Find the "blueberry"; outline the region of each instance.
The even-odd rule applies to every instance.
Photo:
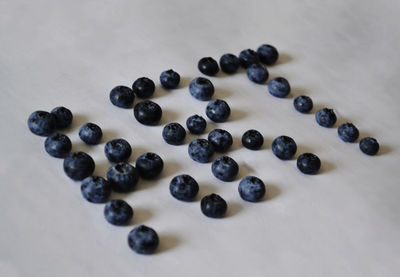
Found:
[[[277,50],[274,46],[266,44],[262,45],[257,49],[257,52],[262,63],[267,64],[265,65],[270,65],[274,64],[277,60],[279,55]]]
[[[202,117],[198,115],[195,115],[191,116],[187,119],[186,124],[187,127],[191,134],[202,134],[205,130],[207,125],[206,120]]]
[[[268,82],[268,89],[270,94],[274,96],[279,98],[283,98],[287,96],[290,92],[291,89],[289,83],[285,78],[281,77],[277,77]]]
[[[214,129],[214,130],[210,132],[208,136],[208,140],[213,146],[215,151],[218,152],[225,152],[232,146],[233,140],[231,135],[228,131],[221,129]]]
[[[131,155],[132,151],[132,149],[130,145],[125,139],[120,138],[118,139],[114,139],[110,141],[108,141],[105,145],[104,151],[105,155],[110,162],[112,162],[116,163],[128,160]]]
[[[62,106],[54,108],[51,112],[51,114],[54,115],[56,124],[56,128],[61,129],[68,127],[72,123],[73,117],[72,112],[68,109]]]
[[[242,67],[247,68],[252,64],[258,64],[260,60],[258,54],[254,50],[250,49],[247,49],[240,52],[239,57],[240,63]]]
[[[225,54],[220,58],[219,63],[222,71],[228,74],[231,74],[236,73],[240,65],[240,61],[239,58],[232,54],[228,54],[230,53],[226,54]]]
[[[313,102],[311,98],[307,96],[299,96],[295,98],[293,103],[296,110],[301,113],[307,113],[311,111],[313,107]]]
[[[297,146],[294,140],[291,138],[287,136],[280,136],[275,139],[274,140],[272,144],[272,150],[275,155],[276,156],[280,159],[285,160],[287,160],[293,157],[297,150]]]
[[[159,238],[155,230],[151,228],[144,225],[141,225],[134,228],[128,235],[128,244],[130,248],[134,251],[139,254],[152,254],[157,249],[159,242]]]
[[[198,77],[191,81],[189,88],[190,94],[195,98],[202,101],[206,101],[211,99],[214,93],[214,87],[210,80],[207,79],[202,77]]]
[[[315,115],[316,120],[319,125],[323,127],[331,127],[335,124],[337,119],[335,114],[333,110],[332,109],[324,108],[319,110],[318,110]]]
[[[132,105],[134,101],[135,97],[133,90],[131,88],[124,86],[118,86],[114,88],[110,92],[109,96],[111,103],[116,106],[122,108],[130,108]]]
[[[213,121],[218,123],[223,122],[225,122],[228,118],[230,116],[231,110],[229,106],[226,101],[218,99],[216,99],[209,102],[206,108],[206,115]]]
[[[150,79],[146,77],[142,77],[135,80],[135,81],[132,86],[132,89],[136,96],[140,98],[148,98],[152,96],[155,90],[155,86],[154,82]]]
[[[320,168],[321,166],[321,162],[319,158],[315,155],[311,153],[304,153],[299,156],[297,160],[297,167],[302,173],[307,174],[316,174]]]
[[[79,130],[79,136],[83,142],[84,141],[87,144],[91,145],[95,145],[99,143],[100,143],[101,140],[103,135],[101,128],[97,125],[93,123],[85,123]]]
[[[139,179],[139,174],[135,167],[125,162],[121,162],[116,164],[115,164],[108,169],[107,174],[107,179],[110,183],[113,190],[117,192],[128,192],[133,190],[137,184]]]
[[[199,188],[198,184],[194,178],[188,175],[184,174],[176,176],[171,180],[169,188],[172,196],[179,200],[186,201],[190,201],[194,199],[197,194],[199,190]]]
[[[208,140],[204,139],[196,139],[192,141],[191,141],[188,147],[188,152],[191,159],[200,163],[205,163],[209,162],[210,159],[214,153],[214,149],[212,145]]]
[[[240,181],[238,188],[239,193],[242,199],[246,201],[253,202],[257,202],[261,200],[264,196],[266,192],[265,184],[264,184],[262,180],[254,176],[247,176]]]
[[[83,197],[88,201],[94,203],[103,203],[107,201],[111,194],[111,186],[109,182],[103,178],[98,176],[91,176],[84,179],[81,184],[81,192]]]
[[[164,126],[162,133],[163,138],[168,144],[175,145],[180,145],[184,141],[186,134],[186,132],[183,126],[178,123],[174,122],[168,124]]]
[[[204,196],[201,201],[201,209],[202,213],[208,217],[215,218],[222,218],[226,212],[227,208],[227,204],[225,200],[220,196],[216,194],[213,194],[215,193]]]
[[[55,117],[51,114],[45,111],[34,111],[29,117],[27,122],[29,127],[30,131],[36,135],[41,136],[49,136],[55,130],[56,126],[56,122]]]
[[[70,140],[66,135],[58,133],[55,133],[46,138],[44,145],[46,151],[50,156],[58,158],[64,158],[71,151],[72,145],[71,141]]]
[[[152,179],[156,177],[160,174],[163,169],[164,165],[163,161],[160,156],[154,153],[150,152],[140,155],[136,161],[136,167],[139,173],[140,177],[144,178],[145,179]]]
[[[239,169],[239,167],[235,160],[227,156],[222,156],[215,159],[212,164],[212,172],[214,176],[220,180],[227,182],[229,181],[233,181],[236,177],[238,173]]]
[[[111,200],[105,205],[104,210],[104,215],[107,221],[112,224],[115,225],[119,226],[123,225],[127,225],[132,218],[134,213],[132,208],[128,203],[123,200]]]
[[[82,180],[87,177],[91,175],[94,171],[95,165],[94,161],[91,156],[83,152],[74,152],[70,154],[64,159],[63,163],[63,167],[65,172],[67,176],[74,180]]]
[[[269,74],[266,68],[266,67],[261,64],[251,64],[247,69],[247,75],[249,79],[250,80],[255,83],[259,84],[263,84],[268,78]]]
[[[176,72],[171,69],[170,69],[161,73],[160,78],[160,82],[162,86],[166,89],[172,89],[176,88],[179,84],[180,80],[180,75]]]
[[[138,122],[145,125],[150,125],[150,126],[158,124],[162,116],[162,110],[160,106],[156,103],[147,99],[136,104],[134,108],[134,115]]]
[[[359,135],[359,130],[351,123],[344,123],[338,127],[338,136],[345,142],[354,142],[358,139]]]
[[[243,146],[251,150],[256,150],[260,149],[264,142],[264,139],[261,133],[256,130],[252,129],[245,132],[242,137],[242,142]]]
[[[362,139],[361,138],[359,145],[360,150],[364,153],[368,155],[375,155],[379,150],[379,144],[376,139],[370,137],[366,137]]]
[[[217,74],[219,70],[219,68],[218,64],[213,58],[209,57],[205,57],[201,59],[200,59],[198,63],[198,69],[204,74],[209,76],[213,76]]]

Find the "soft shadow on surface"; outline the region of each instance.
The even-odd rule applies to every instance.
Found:
[[[281,194],[281,189],[278,187],[274,185],[268,185],[270,184],[266,185],[266,195],[264,197],[261,201],[266,201],[271,200],[275,198]]]
[[[138,207],[133,206],[134,213],[133,220],[131,220],[130,225],[140,225],[146,223],[153,215],[153,214],[149,209],[145,209]]]
[[[297,149],[296,154],[289,160],[297,160],[297,159],[301,154],[308,153],[314,153],[312,148],[305,145],[297,145]]]
[[[91,122],[87,116],[82,114],[75,114],[74,113],[73,118],[71,125],[67,128],[62,130],[62,132],[69,132],[74,130],[78,130],[82,125],[88,122]],[[95,122],[94,122],[92,123],[97,123]],[[100,124],[99,126],[101,127]]]
[[[215,89],[215,92],[213,98],[216,99],[222,99],[224,100],[230,98],[230,97],[232,94],[233,93],[229,90],[222,87],[219,87]]]
[[[119,133],[118,134],[115,130],[111,130],[105,129],[107,130],[101,130],[103,131],[103,135],[102,138],[101,143],[105,143],[111,140],[118,138],[120,138]]]
[[[182,75],[180,81],[178,88],[176,89],[187,88],[188,88],[190,84],[190,82],[195,78],[185,77],[187,76],[182,77]]]
[[[328,172],[333,171],[336,167],[335,165],[330,162],[323,160],[321,160],[321,167],[319,171],[314,175],[324,174]]]
[[[180,240],[178,236],[174,234],[166,233],[162,233],[160,234],[159,235],[159,246],[155,253],[156,254],[162,253],[170,250],[177,247],[180,243]]]
[[[163,109],[162,113],[162,117],[158,125],[157,123],[157,126],[160,126],[165,125],[169,123],[175,122],[179,119],[179,115],[176,111],[169,109]]]
[[[236,180],[240,180],[247,176],[252,176],[250,175],[254,172],[252,168],[246,163],[241,163],[239,166],[239,173],[236,179]]]
[[[293,98],[293,99],[299,96],[305,95],[305,96],[307,95],[305,90],[300,88],[291,88],[291,92],[290,93],[286,98]],[[294,107],[293,108],[294,110]]]
[[[217,194],[218,192],[217,187],[206,183],[204,184],[199,184],[199,191],[194,200],[192,201],[199,201],[205,196],[213,193]]]
[[[148,148],[143,148],[145,147],[133,145],[132,148],[132,154],[129,160],[130,163],[134,163],[136,161],[138,157],[145,153],[150,152]]]
[[[243,206],[238,203],[234,202],[229,202],[228,205],[227,211],[225,215],[225,217],[231,217],[236,215],[242,211],[243,210]]]
[[[241,137],[233,136],[232,135],[233,143],[231,147],[227,152],[232,152],[239,149],[243,147],[241,140]]]
[[[97,161],[95,163],[95,169],[93,175],[98,176],[105,178],[108,170],[112,165],[107,159],[103,159],[105,160]]]
[[[395,150],[390,147],[391,146],[385,145],[380,145],[380,147],[378,153],[375,155],[379,156],[388,154],[393,151]],[[379,144],[379,141],[378,142]]]
[[[178,175],[178,174],[182,167],[181,166],[179,163],[172,161],[170,161],[166,160],[165,162],[164,160],[164,165],[163,170],[158,178],[155,179],[158,179],[166,177],[172,177]]]
[[[236,109],[234,109],[236,108],[232,109],[231,113],[228,119],[228,121],[234,121],[241,120],[245,118],[246,118],[247,114],[245,111]]]
[[[294,58],[290,55],[285,53],[279,53],[279,56],[277,61],[276,64],[277,65],[283,64],[291,62]]]

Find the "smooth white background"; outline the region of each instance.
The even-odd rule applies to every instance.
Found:
[[[0,276],[343,276],[400,276],[399,128],[399,72],[400,66],[399,1],[205,1],[43,1],[1,0],[0,5],[0,127],[1,133]],[[267,185],[268,197],[260,203],[254,204],[242,201],[237,192],[238,181],[223,184],[211,175],[210,164],[195,163],[187,156],[187,143],[196,136],[189,135],[183,146],[169,146],[161,140],[161,129],[166,122],[176,121],[184,124],[187,117],[195,113],[204,115],[205,104],[191,97],[188,91],[189,80],[201,75],[195,66],[202,56],[218,57],[227,52],[238,53],[245,48],[255,48],[264,43],[274,44],[282,55],[277,65],[269,67],[271,77],[285,76],[292,85],[292,96],[286,99],[275,98],[268,94],[265,85],[250,84],[243,70],[231,77],[223,74],[210,78],[216,87],[215,98],[223,98],[231,105],[232,115],[228,123],[209,124],[207,131],[220,126],[234,135],[234,146],[229,153],[240,165],[240,178],[250,174],[261,177]],[[102,153],[105,141],[118,137],[126,138],[133,146],[132,162],[145,151],[158,152],[166,163],[161,178],[150,182],[141,181],[134,193],[123,195],[114,194],[112,198],[123,198],[133,206],[135,214],[131,226],[113,227],[103,219],[103,205],[90,204],[81,198],[79,184],[68,179],[63,172],[62,161],[48,156],[43,147],[44,138],[31,135],[25,122],[31,112],[38,109],[49,110],[60,104],[70,108],[75,116],[73,125],[64,132],[73,140],[73,150],[87,151],[96,161],[95,174],[104,176],[109,164]],[[118,109],[110,104],[107,93],[116,85],[129,85],[140,76],[148,76],[156,82],[157,88],[153,100],[161,105],[164,112],[161,125],[147,128],[135,121],[131,110]],[[377,138],[381,145],[380,154],[372,158],[360,152],[357,144],[345,144],[337,137],[336,128],[327,129],[317,126],[313,115],[297,114],[292,105],[294,96],[305,94],[313,98],[316,108],[327,106],[335,109],[339,124],[349,120],[359,127],[362,136],[370,135]],[[270,147],[273,138],[283,134],[293,137],[299,146],[298,153],[315,152],[322,160],[322,171],[316,176],[304,176],[296,168],[294,159],[284,162],[273,156]],[[159,251],[152,256],[139,256],[129,249],[126,242],[127,232],[138,224],[146,224],[157,230],[161,240]],[[168,184],[172,177],[184,173],[191,174],[200,183],[199,197],[192,203],[179,202],[169,195]],[[229,204],[228,216],[220,221],[207,218],[200,213],[199,198],[212,191],[221,194]],[[99,124],[105,132],[102,145],[86,147],[77,136],[79,126],[89,121]],[[265,135],[265,147],[255,153],[240,146],[241,133],[250,128],[259,129]],[[183,78],[179,89],[168,91],[159,88],[159,72],[174,68]]]

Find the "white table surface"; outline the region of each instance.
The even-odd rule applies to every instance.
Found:
[[[400,166],[400,116],[399,1],[358,1],[352,0],[320,1],[89,1],[32,1],[2,0],[0,4],[0,127],[1,133],[0,276],[364,276],[400,276]],[[208,132],[216,127],[227,129],[234,137],[234,147],[229,153],[240,165],[240,176],[257,175],[267,184],[268,198],[257,204],[243,202],[237,192],[238,181],[223,183],[212,176],[209,164],[199,164],[188,158],[187,143],[196,136],[188,135],[184,146],[170,146],[162,141],[161,132],[163,124],[174,121],[184,124],[187,117],[195,113],[203,114],[207,103],[194,100],[187,91],[190,79],[201,75],[196,66],[200,57],[211,56],[217,59],[226,52],[238,53],[245,48],[255,48],[264,43],[274,44],[282,55],[277,65],[269,67],[271,77],[284,76],[290,81],[293,94],[287,99],[275,98],[268,94],[265,86],[250,83],[243,71],[231,77],[222,74],[210,78],[216,87],[215,97],[227,100],[233,111],[228,123],[208,125]],[[165,161],[165,170],[157,181],[141,181],[136,190],[128,194],[114,194],[112,198],[123,198],[133,206],[135,213],[131,226],[113,227],[103,219],[103,205],[91,204],[82,199],[79,186],[63,173],[62,160],[49,157],[43,147],[44,138],[32,135],[25,122],[33,110],[50,110],[60,104],[70,108],[75,115],[72,127],[65,131],[73,142],[73,150],[87,151],[96,161],[95,175],[104,175],[109,165],[103,154],[104,141],[118,137],[126,138],[133,146],[132,163],[141,154],[148,151],[159,153]],[[160,126],[146,127],[135,121],[131,110],[116,109],[108,100],[108,93],[115,85],[129,85],[140,76],[147,76],[155,80],[157,87],[153,100],[162,106],[164,113]],[[293,97],[301,94],[312,96],[317,109],[326,106],[336,109],[339,124],[349,120],[359,127],[362,136],[375,136],[382,146],[379,155],[370,158],[359,151],[357,144],[345,144],[337,137],[336,128],[322,128],[315,123],[314,114],[303,115],[293,110]],[[304,176],[296,168],[294,159],[284,162],[273,156],[270,147],[273,138],[284,134],[294,137],[299,147],[298,153],[313,152],[322,159],[322,171],[316,176]],[[158,253],[150,256],[137,255],[127,247],[126,234],[137,224],[145,224],[157,230],[161,240]],[[184,173],[191,174],[200,184],[199,196],[193,204],[180,202],[169,196],[168,185],[172,177]],[[219,193],[228,201],[228,216],[220,221],[202,216],[199,206],[200,197],[212,192]],[[78,127],[88,121],[98,123],[105,130],[102,144],[88,148],[78,139]],[[250,151],[240,146],[241,133],[250,128],[259,129],[265,137],[265,147],[259,151]],[[183,78],[179,89],[167,92],[159,88],[159,72],[174,68]]]

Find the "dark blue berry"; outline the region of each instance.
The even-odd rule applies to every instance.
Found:
[[[184,141],[186,134],[186,132],[183,126],[178,123],[174,122],[168,124],[164,126],[162,133],[163,138],[168,144],[175,145],[180,145]]]
[[[246,201],[253,202],[257,202],[261,200],[264,196],[266,192],[265,184],[264,184],[262,180],[254,176],[247,176],[240,181],[238,188],[239,193],[242,199]]]
[[[319,125],[323,127],[327,127],[328,128],[333,126],[336,122],[337,118],[333,110],[332,109],[324,108],[319,110],[318,110],[315,115],[316,120]]]
[[[132,208],[128,203],[123,200],[111,200],[105,205],[104,210],[104,215],[107,221],[112,224],[115,225],[119,226],[123,225],[127,225],[132,218],[134,213]]]
[[[290,92],[291,89],[289,83],[285,78],[281,77],[277,77],[268,82],[268,89],[270,94],[274,96],[279,98],[283,98],[287,96]]]
[[[161,73],[160,78],[160,82],[162,86],[166,89],[172,89],[176,88],[179,84],[180,80],[180,75],[176,72],[171,69],[170,69]]]
[[[130,108],[132,105],[134,101],[135,97],[133,90],[131,88],[124,86],[117,86],[111,90],[109,97],[112,104],[118,107],[123,108]]]
[[[296,110],[301,113],[307,113],[311,111],[313,107],[313,102],[311,98],[307,96],[299,96],[295,98],[293,103]]]
[[[152,254],[157,249],[159,242],[159,238],[155,230],[151,228],[144,225],[141,225],[134,228],[128,235],[128,244],[130,248],[134,251],[139,254]]]
[[[107,179],[110,183],[113,190],[117,192],[128,192],[133,190],[137,184],[139,179],[139,174],[135,167],[134,167],[128,163],[124,162],[119,163],[115,164],[108,169],[107,174]]]
[[[362,139],[361,138],[359,145],[360,150],[364,153],[368,155],[375,155],[379,150],[379,144],[376,139],[370,137],[366,137]]]
[[[207,79],[202,77],[198,77],[191,81],[189,88],[190,94],[195,98],[202,101],[206,101],[211,99],[214,93],[214,87],[210,80]]]
[[[112,162],[116,163],[128,160],[132,152],[132,149],[130,145],[125,139],[120,138],[118,139],[114,139],[110,141],[108,141],[105,145],[104,151],[105,155],[110,162]]]
[[[233,181],[236,177],[238,173],[239,169],[239,167],[235,160],[227,156],[222,156],[215,159],[212,164],[212,172],[214,176],[220,180],[227,182],[229,181]]]
[[[103,178],[98,176],[91,176],[84,179],[81,184],[81,192],[84,198],[88,201],[94,203],[103,203],[107,201],[111,194],[111,186],[109,182]]]
[[[250,49],[247,49],[240,52],[239,57],[240,63],[242,67],[247,68],[252,64],[257,64],[260,62],[258,54],[254,50]]]
[[[257,52],[262,63],[267,64],[265,65],[270,65],[274,64],[277,60],[279,55],[277,50],[274,46],[266,44],[262,45],[257,49]]]
[[[44,145],[46,151],[50,156],[58,158],[64,158],[71,151],[72,145],[71,141],[70,140],[66,135],[58,133],[55,133],[46,138]]]
[[[231,110],[229,106],[226,101],[218,99],[216,99],[209,102],[206,108],[206,115],[213,121],[218,123],[223,122],[225,122],[228,118],[230,116]]]
[[[172,196],[179,200],[186,201],[190,201],[194,199],[197,194],[199,190],[199,188],[198,184],[194,178],[188,175],[184,174],[176,176],[171,180],[169,188]]]
[[[226,54],[225,54],[220,58],[219,63],[222,71],[228,74],[231,74],[236,73],[240,65],[240,61],[239,58],[232,54],[228,54],[230,53]]]
[[[195,115],[191,116],[187,119],[186,124],[187,127],[191,134],[201,134],[205,131],[207,124],[206,120],[202,117],[198,115]]]
[[[242,142],[243,146],[251,150],[256,150],[260,149],[264,142],[264,139],[261,133],[256,130],[252,129],[245,132],[242,137]]]
[[[150,125],[150,126],[158,124],[162,116],[162,110],[160,106],[156,103],[147,99],[136,104],[134,108],[134,115],[138,122],[145,125]]]
[[[62,106],[54,108],[51,112],[51,114],[54,115],[56,124],[56,128],[61,129],[69,127],[72,122],[73,118],[72,112],[68,109]]]
[[[99,143],[100,143],[101,140],[103,135],[101,128],[97,125],[93,123],[86,123],[80,128],[79,132],[79,136],[83,142],[84,141],[87,144],[91,145],[95,145]]]
[[[64,159],[63,163],[63,167],[65,172],[67,176],[74,180],[82,180],[87,177],[91,175],[92,175],[93,171],[94,171],[95,165],[94,161],[91,156],[83,152],[74,152],[70,154]]]
[[[220,196],[216,194],[212,193],[214,194],[207,195],[202,198],[201,203],[201,210],[204,215],[208,217],[215,218],[222,218],[226,212],[227,210],[227,204],[225,200]]]
[[[291,138],[287,136],[280,136],[275,139],[274,140],[272,144],[272,150],[275,155],[276,156],[280,159],[285,160],[287,160],[293,157],[297,150],[297,146],[294,140]]]
[[[214,153],[214,149],[212,145],[208,140],[204,139],[197,139],[192,141],[191,141],[188,147],[188,151],[190,158],[194,160],[201,163],[205,163],[209,162],[210,159]]]
[[[148,98],[152,96],[155,90],[155,86],[154,82],[150,79],[146,77],[142,77],[135,80],[135,81],[132,86],[132,89],[136,96],[140,98]]]
[[[359,135],[359,130],[351,123],[344,123],[338,127],[338,134],[341,139],[345,142],[354,142],[358,139]]]
[[[299,156],[297,160],[297,167],[302,173],[307,174],[316,174],[320,168],[321,166],[321,162],[319,158],[315,155],[311,153],[304,153]]]
[[[45,111],[34,111],[29,117],[27,122],[30,130],[33,134],[40,136],[49,136],[55,130],[56,126],[56,121],[54,115],[51,114]]]
[[[214,129],[214,130],[210,132],[208,136],[208,140],[213,146],[215,151],[218,152],[225,152],[232,146],[233,140],[231,135],[228,131],[221,129]]]
[[[198,69],[204,74],[209,76],[213,76],[217,74],[219,70],[219,68],[218,64],[213,58],[209,57],[205,57],[201,59],[200,59],[198,63]]]
[[[247,69],[247,75],[249,79],[250,80],[255,83],[259,84],[263,84],[268,78],[269,74],[267,68],[261,64],[251,64]]]
[[[160,156],[154,153],[150,152],[140,155],[136,161],[136,167],[139,173],[140,177],[144,178],[145,179],[152,179],[156,177],[160,174],[163,169],[164,164],[163,161]]]

